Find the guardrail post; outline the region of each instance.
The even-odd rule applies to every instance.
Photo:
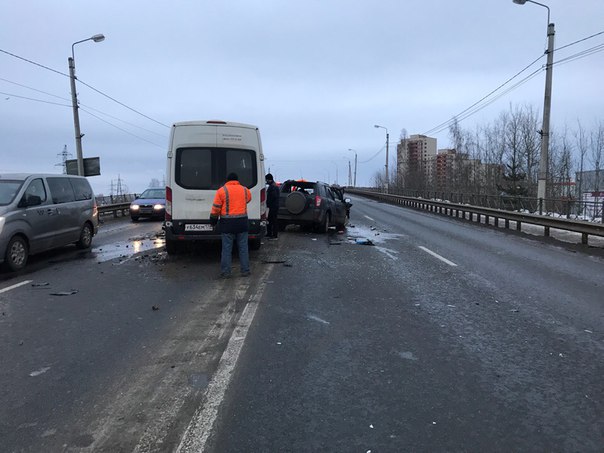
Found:
[[[538,203],[539,215],[543,215],[543,198],[539,198],[538,201]]]

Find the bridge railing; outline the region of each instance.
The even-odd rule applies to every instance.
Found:
[[[100,218],[110,215],[114,217],[126,216],[128,213],[130,204],[137,196],[137,194],[122,194],[122,195],[99,197],[96,198],[99,215]]]
[[[510,229],[510,222],[514,222],[516,230],[521,231],[523,223],[540,226],[544,228],[544,236],[550,236],[550,228],[580,233],[582,244],[588,244],[589,236],[599,236],[604,237],[604,224],[600,223],[568,219],[553,215],[543,215],[492,208],[432,199],[419,198],[400,195],[387,194],[376,191],[347,188],[345,192],[363,196],[387,203],[411,207],[417,209],[421,209],[440,214],[448,215],[480,223],[491,224],[500,228],[502,220],[504,228]]]

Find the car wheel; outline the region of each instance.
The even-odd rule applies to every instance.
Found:
[[[324,216],[323,220],[317,227],[316,231],[321,234],[325,234],[328,232],[331,220],[331,216],[329,212],[326,212]]]
[[[131,216],[131,220],[134,222],[138,222],[139,218],[138,216]]]
[[[287,210],[290,214],[296,215],[302,213],[306,207],[307,201],[306,195],[300,192],[293,192],[288,194],[285,201],[285,206]]]
[[[29,251],[27,241],[21,236],[15,236],[9,241],[5,256],[5,265],[12,271],[17,271],[23,269],[27,262]]]
[[[87,249],[91,247],[92,243],[93,233],[92,227],[88,222],[83,227],[81,231],[80,238],[76,244],[77,248],[82,249]]]
[[[249,240],[249,249],[252,250],[259,250],[261,246],[261,239],[257,238],[259,239],[255,239]]]
[[[166,252],[170,255],[175,255],[181,252],[182,250],[181,244],[171,240],[166,240]]]

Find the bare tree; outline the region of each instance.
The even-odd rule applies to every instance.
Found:
[[[596,193],[600,191],[600,173],[602,169],[602,159],[604,156],[604,122],[601,120],[595,124],[595,128],[592,132],[590,137],[591,159],[595,172],[595,185],[594,189]]]
[[[516,114],[519,120],[520,146],[523,157],[525,167],[527,192],[531,195],[536,195],[536,189],[538,177],[540,142],[537,131],[538,125],[538,119],[536,114],[531,106],[527,105],[520,108],[516,108]]]
[[[579,153],[579,175],[577,183],[578,184],[577,191],[577,197],[582,200],[583,194],[583,177],[585,157],[589,148],[587,135],[580,121],[578,119],[577,124],[578,124],[577,129],[574,134],[576,148]]]
[[[563,197],[567,198],[571,198],[570,189],[571,175],[573,163],[572,162],[572,146],[569,137],[568,130],[566,127],[561,135],[550,132],[551,136],[549,153],[548,172],[550,176],[550,182],[549,196],[553,198],[559,198]]]

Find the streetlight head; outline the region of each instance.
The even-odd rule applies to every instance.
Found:
[[[524,5],[525,4],[527,0],[513,0],[513,3],[521,5]]]
[[[380,128],[380,126],[378,125],[374,125],[374,128]]]
[[[91,39],[95,42],[100,42],[104,40],[105,38],[106,37],[102,34],[97,34],[91,37]]]

